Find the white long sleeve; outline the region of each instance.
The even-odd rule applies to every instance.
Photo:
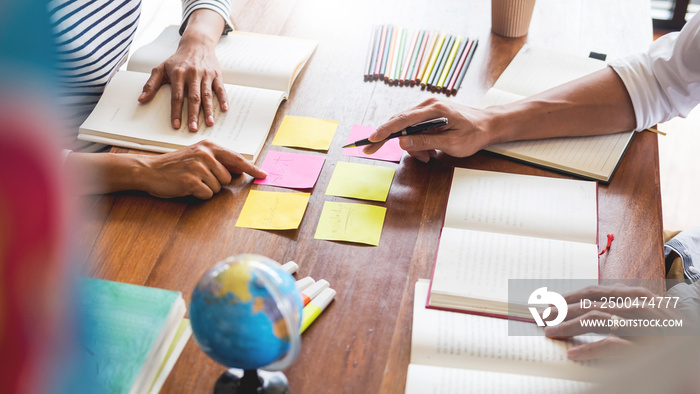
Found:
[[[230,18],[231,8],[231,0],[182,0],[182,5],[183,11],[182,22],[180,28],[180,35],[184,32],[189,17],[196,9],[208,9],[216,12],[224,18],[225,24],[223,35],[235,30]]]
[[[651,44],[647,53],[610,61],[610,65],[619,75],[627,89],[632,101],[636,119],[636,130],[639,131],[668,120],[676,116],[686,116],[700,101],[700,17],[694,16],[680,32],[667,34]]]

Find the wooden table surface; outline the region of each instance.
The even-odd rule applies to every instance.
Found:
[[[490,0],[378,1],[279,0],[235,2],[234,17],[240,30],[318,39],[318,48],[296,82],[289,101],[281,105],[261,158],[265,155],[284,114],[335,120],[341,122],[298,231],[262,231],[234,227],[249,190],[282,190],[251,184],[251,178],[242,176],[207,202],[193,199],[160,200],[140,193],[122,193],[85,199],[86,214],[78,235],[84,252],[82,268],[89,276],[181,291],[187,301],[199,277],[211,266],[228,256],[244,253],[259,253],[280,262],[295,260],[300,267],[297,278],[308,276],[328,280],[338,293],[334,302],[303,335],[302,352],[295,364],[286,371],[293,393],[333,392],[403,392],[410,351],[413,290],[416,279],[429,277],[443,220],[452,166],[558,177],[565,176],[483,153],[464,159],[441,158],[425,165],[407,156],[398,164],[342,156],[341,149],[353,124],[378,125],[394,114],[431,97],[446,98],[414,87],[389,86],[379,82],[363,82],[363,69],[372,24],[391,23],[412,28],[436,29],[480,38],[480,43],[461,90],[450,101],[475,106],[525,42],[583,55],[591,51],[607,53],[611,59],[644,50],[652,39],[649,1],[607,0],[537,0],[529,36],[512,40],[490,34]],[[657,136],[647,132],[636,135],[609,186],[599,186],[599,243],[605,245],[607,233],[616,235],[611,251],[600,259],[601,278],[658,278],[663,277]],[[375,203],[388,209],[379,247],[313,239],[324,201],[352,201],[324,195],[331,175],[338,160],[390,167],[397,171],[386,203]],[[164,386],[163,392],[209,392],[224,367],[207,358],[191,339]]]

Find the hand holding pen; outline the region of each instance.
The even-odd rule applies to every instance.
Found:
[[[394,116],[387,122],[379,127],[368,139],[372,143],[363,149],[364,153],[369,154],[376,152],[387,138],[407,128],[429,120],[435,120],[439,118],[444,118],[448,121],[446,125],[427,132],[421,132],[411,135],[399,136],[399,141],[401,148],[407,151],[410,155],[423,162],[428,162],[430,158],[437,155],[436,150],[440,150],[452,156],[459,157],[470,156],[479,150],[496,142],[497,135],[490,124],[490,116],[486,110],[477,109],[437,99],[429,99],[415,107]]]

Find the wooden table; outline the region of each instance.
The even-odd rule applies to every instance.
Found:
[[[565,176],[482,153],[466,159],[441,158],[426,165],[405,156],[401,163],[373,163],[397,169],[387,203],[387,215],[379,247],[317,240],[313,237],[324,201],[349,201],[324,194],[337,160],[370,163],[364,159],[342,157],[341,148],[353,124],[378,125],[395,113],[431,97],[445,98],[414,87],[397,87],[378,82],[363,82],[362,72],[372,24],[392,23],[413,28],[426,28],[479,37],[481,41],[460,92],[447,100],[475,106],[525,42],[584,55],[592,50],[616,57],[644,50],[652,38],[649,2],[620,0],[538,0],[528,38],[508,39],[490,34],[490,0],[411,1],[375,1],[281,0],[237,2],[234,16],[240,30],[317,39],[320,45],[296,82],[289,101],[282,104],[261,157],[265,158],[271,139],[285,114],[336,120],[341,122],[300,228],[294,231],[262,231],[234,227],[252,182],[249,177],[239,178],[209,201],[202,202],[191,199],[161,200],[137,193],[122,193],[85,200],[88,214],[80,230],[86,275],[182,291],[187,301],[200,275],[217,261],[241,253],[259,253],[281,262],[293,260],[301,265],[296,277],[326,278],[338,292],[335,301],[303,336],[302,354],[286,372],[294,393],[335,392],[403,392],[410,350],[413,291],[416,279],[429,277],[443,220],[452,165],[481,169],[558,177]],[[614,246],[600,261],[602,278],[658,278],[663,277],[658,156],[656,135],[647,132],[636,135],[610,186],[599,186],[599,242],[604,246],[607,233],[615,234]],[[162,392],[210,392],[223,367],[210,360],[190,340]],[[257,190],[280,190],[254,185]]]

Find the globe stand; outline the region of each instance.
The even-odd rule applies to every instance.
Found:
[[[236,368],[231,368],[224,372],[217,380],[214,387],[214,394],[245,394],[250,393],[259,394],[289,394],[289,389],[288,380],[282,372],[274,372],[262,370],[244,370]]]

